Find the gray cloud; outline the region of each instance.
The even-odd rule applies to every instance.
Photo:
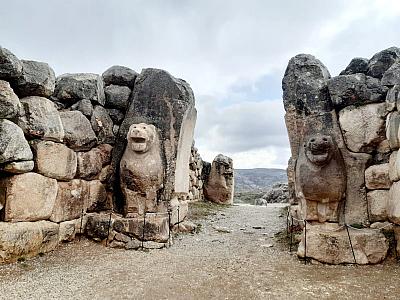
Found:
[[[324,62],[333,74],[337,74],[355,56],[371,57],[373,53],[392,45],[400,45],[398,30],[400,26],[400,6],[397,0],[358,0],[350,1],[306,0],[267,1],[211,0],[193,1],[171,0],[121,0],[117,1],[101,0],[42,0],[30,1],[14,0],[3,3],[0,12],[0,43],[22,58],[46,61],[54,68],[57,74],[68,72],[90,72],[101,73],[111,65],[116,64],[126,65],[138,71],[145,67],[156,67],[165,69],[175,76],[183,78],[191,83],[196,96],[199,113],[196,133],[197,145],[209,160],[216,152],[226,152],[237,158],[239,166],[284,166],[289,155],[280,96],[280,82],[288,60],[298,53],[313,53]]]

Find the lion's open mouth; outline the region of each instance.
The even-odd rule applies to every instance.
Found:
[[[131,138],[133,142],[137,144],[146,143],[146,139],[141,137],[133,137]]]
[[[311,153],[314,155],[324,155],[328,153],[329,147],[329,146],[324,144],[320,145],[313,144],[309,146]]]

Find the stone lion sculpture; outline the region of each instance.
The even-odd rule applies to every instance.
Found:
[[[164,172],[164,168],[161,156],[161,147],[157,130],[155,126],[143,123],[131,125],[127,135],[127,145],[120,162],[120,181],[122,192],[125,198],[125,216],[131,217],[148,212],[157,212],[159,201],[158,195],[163,186]]]
[[[207,199],[214,202],[221,204],[233,204],[234,188],[234,179],[233,160],[230,158],[219,153],[213,161],[211,167],[210,173],[206,181],[204,188],[204,192]]]
[[[309,137],[304,144],[304,147],[300,151],[296,167],[296,194],[299,199],[303,216],[306,220],[324,222],[328,221],[333,222],[337,222],[340,209],[340,204],[344,198],[346,187],[346,174],[344,161],[338,148],[333,138],[329,135],[318,134]]]

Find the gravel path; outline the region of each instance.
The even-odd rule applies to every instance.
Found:
[[[64,245],[59,250],[25,262],[0,267],[0,299],[310,299],[314,298],[325,299],[398,299],[400,295],[400,285],[399,266],[394,262],[376,266],[342,266],[304,265],[280,243],[274,235],[285,229],[285,218],[281,208],[277,207],[234,206],[215,211],[207,218],[200,221],[202,228],[199,234],[182,235],[175,239],[175,245],[171,248],[146,252],[111,249],[87,240]]]

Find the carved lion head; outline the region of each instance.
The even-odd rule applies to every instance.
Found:
[[[150,150],[154,141],[156,133],[156,129],[154,125],[145,124],[144,122],[139,124],[134,124],[130,126],[127,136],[128,143],[128,147],[135,152],[144,153]]]
[[[317,165],[324,165],[328,163],[331,159],[333,154],[334,148],[334,143],[332,137],[328,135],[315,135],[310,137],[304,146],[305,148],[305,153],[308,160]]]

